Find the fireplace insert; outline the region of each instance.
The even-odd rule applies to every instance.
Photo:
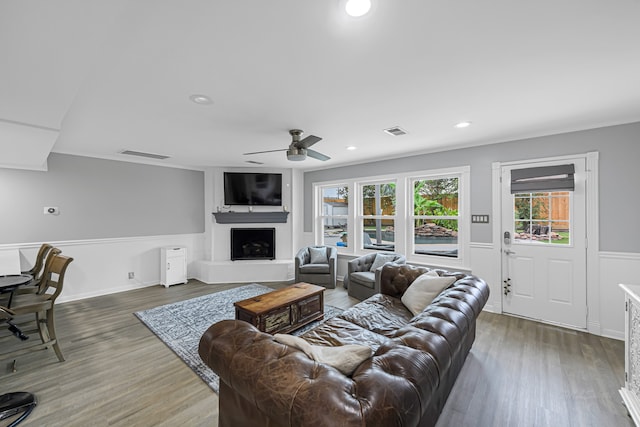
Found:
[[[275,260],[275,228],[231,228],[231,260]]]

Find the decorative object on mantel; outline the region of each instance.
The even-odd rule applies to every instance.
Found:
[[[234,319],[235,313],[234,302],[273,291],[273,289],[259,284],[250,284],[236,288],[218,292],[203,296],[134,313],[150,330],[172,350],[206,383],[217,393],[219,385],[218,377],[200,358],[198,354],[198,347],[200,338],[206,329],[214,323],[224,319]],[[291,333],[293,335],[299,335],[342,312],[342,310],[329,305],[324,305],[324,319],[313,322]]]
[[[289,212],[281,212],[212,212],[215,218],[217,223],[222,224],[254,223],[286,223]]]

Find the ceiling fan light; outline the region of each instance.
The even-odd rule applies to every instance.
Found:
[[[300,148],[301,149],[295,148],[291,148],[286,151],[287,156],[288,161],[303,161],[307,158],[307,153],[306,149]]]
[[[359,17],[364,15],[370,11],[371,7],[371,0],[348,0],[345,5],[345,9],[348,15],[354,17]]]

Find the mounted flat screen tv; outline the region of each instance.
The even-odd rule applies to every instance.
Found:
[[[276,173],[246,173],[224,172],[224,205],[282,206],[282,174]]]

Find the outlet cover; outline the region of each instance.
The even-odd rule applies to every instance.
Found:
[[[129,272],[128,274],[128,278],[130,279],[134,279],[135,275],[134,272]]]

